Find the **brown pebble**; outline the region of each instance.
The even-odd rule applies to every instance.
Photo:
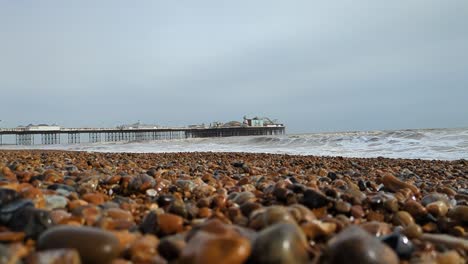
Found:
[[[433,215],[436,216],[444,216],[447,214],[448,210],[447,204],[441,201],[436,201],[431,203],[430,203],[427,205],[426,206],[427,211]]]
[[[159,243],[159,239],[153,235],[149,235],[147,234],[135,240],[130,247],[129,252],[131,256],[131,260],[136,263],[147,262],[149,262],[151,259],[157,255],[157,247]]]
[[[403,232],[407,237],[411,239],[415,238],[419,238],[422,234],[423,232],[422,228],[418,224],[412,223],[408,225],[403,229]]]
[[[408,212],[404,211],[398,211],[393,217],[393,223],[396,225],[400,225],[404,227],[414,223],[415,222],[413,218]]]
[[[455,250],[451,250],[449,251],[448,251],[438,254],[436,260],[437,260],[437,264],[461,264],[465,263],[465,262],[461,256]]]
[[[99,193],[87,193],[82,196],[82,199],[90,203],[95,205],[99,205],[105,202],[105,199],[103,194]]]
[[[166,213],[158,216],[158,220],[160,231],[159,233],[163,236],[168,235],[174,234],[182,231],[183,229],[183,218],[177,215],[168,213]]]
[[[68,248],[76,249],[80,255],[81,259],[84,263],[108,263],[114,259],[119,254],[119,242],[113,233],[96,228],[89,227],[59,226],[55,226],[42,233],[37,242],[37,249],[42,250]]]
[[[201,231],[196,233],[194,237],[192,237],[182,251],[181,256],[178,263],[183,264],[223,263],[228,264],[239,264],[244,263],[248,256],[250,255],[251,247],[249,240],[239,236],[234,236],[218,235]]]
[[[468,222],[468,206],[464,205],[459,205],[457,206],[456,206],[448,212],[447,216],[455,220],[463,222]]]
[[[406,188],[410,189],[413,193],[415,195],[419,197],[420,193],[419,189],[415,186],[406,182],[401,181],[401,180],[394,176],[390,174],[387,174],[383,177],[382,182],[385,187],[394,192],[398,192],[401,189]]]

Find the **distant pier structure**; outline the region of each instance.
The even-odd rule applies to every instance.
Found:
[[[285,135],[285,126],[281,124],[264,124],[260,122],[255,122],[248,124],[245,119],[243,123],[233,121],[225,124],[216,122],[208,127],[201,125],[197,125],[186,127],[176,127],[170,128],[166,127],[134,126],[124,126],[113,128],[64,128],[57,126],[40,125],[5,129],[0,128],[0,144],[33,145],[40,144],[44,145],[59,144],[72,144],[87,143],[110,142],[134,142],[160,140],[166,140],[196,138],[243,136],[278,135]],[[11,137],[9,143],[4,139],[7,137]]]

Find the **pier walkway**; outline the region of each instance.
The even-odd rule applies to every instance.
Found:
[[[29,130],[24,128],[4,129],[0,129],[0,145],[5,144],[30,145],[39,144],[70,144],[108,142],[164,140],[193,138],[216,137],[244,136],[265,135],[280,135],[285,134],[285,126],[270,126],[258,127],[248,126],[246,127],[227,127],[205,128],[188,128],[184,127],[178,128],[126,128],[122,129],[118,128],[62,128],[55,130]],[[13,138],[13,142],[8,143],[3,139],[8,136]]]

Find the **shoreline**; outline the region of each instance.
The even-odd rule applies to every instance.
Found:
[[[337,263],[342,256],[353,262],[371,261],[372,256],[382,256],[381,263],[396,263],[401,260],[443,263],[462,263],[467,260],[468,244],[468,160],[435,160],[378,158],[357,158],[279,154],[228,152],[119,153],[54,150],[0,150],[0,252],[6,252],[8,260],[23,260],[27,263],[35,263],[41,260],[54,260],[58,263],[77,263],[91,261],[116,264],[133,262],[160,263],[266,263],[280,258],[284,263]],[[72,241],[93,241],[93,249],[87,248]],[[52,241],[58,241],[72,249],[61,249]],[[108,247],[109,251],[100,251],[99,246]]]

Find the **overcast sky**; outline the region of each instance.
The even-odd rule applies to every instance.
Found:
[[[468,0],[318,1],[277,1],[269,0],[223,1],[219,0],[175,1],[66,1],[0,0],[0,120],[0,128],[32,123],[57,123],[66,127],[87,126],[110,126],[139,121],[167,125],[182,125],[216,121],[242,120],[242,116],[267,116],[285,123],[290,133],[329,131],[449,127],[468,127]]]

